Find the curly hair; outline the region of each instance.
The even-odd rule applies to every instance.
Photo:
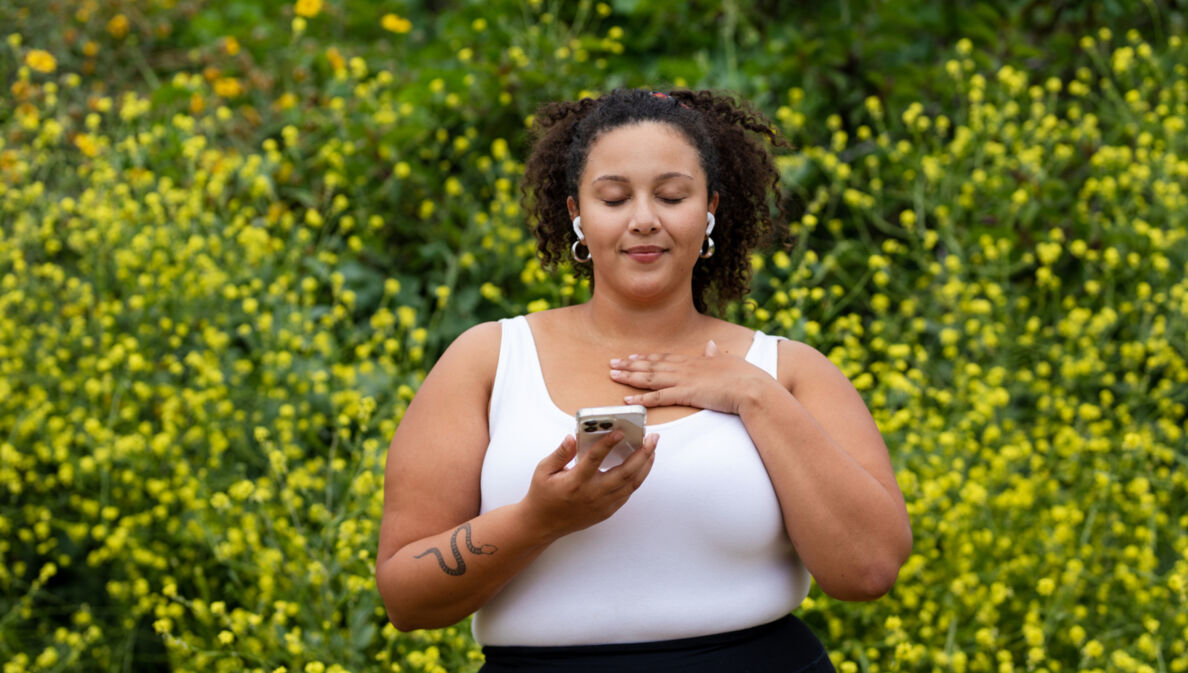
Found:
[[[712,91],[677,90],[664,95],[642,90],[618,89],[595,99],[546,103],[537,110],[532,129],[533,147],[525,166],[522,205],[529,217],[543,264],[547,269],[567,260],[574,236],[566,203],[568,196],[578,200],[578,186],[591,145],[603,134],[619,127],[650,121],[667,124],[682,134],[695,149],[707,180],[708,194],[720,193],[714,232],[715,252],[711,258],[698,260],[692,278],[695,307],[702,312],[748,294],[750,282],[750,253],[787,233],[776,225],[786,219],[785,200],[769,145],[790,148],[770,121],[746,103]],[[574,271],[581,277],[591,277],[590,265],[575,264]]]

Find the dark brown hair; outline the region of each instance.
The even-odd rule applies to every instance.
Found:
[[[537,110],[532,129],[533,147],[525,166],[523,205],[536,236],[539,254],[546,269],[568,260],[574,236],[566,202],[568,196],[578,199],[578,186],[591,145],[603,134],[618,127],[649,121],[668,124],[682,134],[696,150],[707,180],[708,194],[720,193],[714,232],[715,252],[711,258],[699,260],[693,272],[693,298],[699,312],[745,296],[750,286],[750,253],[787,231],[779,231],[772,206],[782,222],[786,216],[784,196],[769,145],[791,148],[766,118],[745,103],[712,91],[677,90],[664,95],[642,90],[619,89],[595,99],[547,103]],[[581,277],[591,276],[589,264],[573,264],[574,272]]]

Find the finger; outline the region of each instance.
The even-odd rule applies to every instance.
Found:
[[[567,464],[571,461],[576,453],[576,441],[573,435],[567,435],[557,449],[544,458],[539,464],[539,468],[546,474],[554,474],[564,469]]]
[[[653,353],[651,354],[631,354],[624,359],[631,362],[663,362],[667,361],[676,362],[687,360],[687,357],[683,355],[674,353]]]
[[[645,436],[641,446],[637,449],[619,466],[612,469],[617,470],[622,470],[629,475],[638,472],[647,466],[655,452],[659,437],[659,435],[653,433]]]
[[[600,472],[599,468],[604,460],[613,448],[625,436],[621,430],[614,430],[602,438],[592,446],[578,462],[574,469],[582,479],[589,479],[592,475]]]
[[[638,394],[630,395],[624,397],[624,404],[639,405],[650,407],[668,406],[682,404],[675,388],[669,387]]]
[[[629,371],[675,371],[678,360],[668,360],[632,359],[628,358],[626,359],[612,359],[610,362],[610,369]]]
[[[633,478],[632,483],[633,490],[637,490],[642,484],[650,473],[655,463],[656,455],[655,448],[653,445],[653,450],[648,456],[644,466]]]
[[[612,493],[624,488],[634,491],[642,484],[654,463],[656,446],[660,435],[652,434],[646,437],[641,447],[632,453],[626,461],[603,474],[614,479],[618,482]]]
[[[619,369],[612,369],[609,376],[614,380],[640,389],[654,389],[668,387],[675,384],[675,377],[672,372],[651,370],[645,371],[630,371]]]

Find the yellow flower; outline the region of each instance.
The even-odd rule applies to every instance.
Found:
[[[22,126],[28,130],[34,130],[40,125],[40,116],[36,107],[30,103],[26,102],[18,106],[16,110],[16,115]]]
[[[93,158],[98,154],[99,148],[93,137],[86,133],[76,135],[74,139],[74,143],[82,153],[88,157]]]
[[[117,14],[110,19],[107,23],[106,28],[109,34],[116,39],[121,39],[126,36],[129,30],[129,21],[125,15],[121,14]]]
[[[216,80],[212,86],[216,94],[225,98],[232,98],[240,96],[243,91],[242,86],[237,78],[231,77],[223,77]]]
[[[397,308],[397,315],[401,326],[405,328],[411,327],[415,323],[416,317],[416,313],[414,308],[407,306],[401,306]]]
[[[47,51],[38,49],[33,49],[25,56],[25,64],[32,69],[42,73],[51,73],[55,71],[57,65],[55,57]]]
[[[273,104],[274,109],[285,110],[290,109],[296,106],[298,102],[296,95],[291,92],[284,92]]]
[[[336,47],[331,47],[326,50],[326,57],[334,71],[344,70],[347,62]]]
[[[323,0],[296,0],[294,7],[296,14],[300,17],[311,18],[317,16],[321,11],[323,7]]]
[[[410,32],[412,25],[409,20],[393,13],[390,13],[383,16],[381,20],[381,25],[384,29],[394,33],[401,34]]]

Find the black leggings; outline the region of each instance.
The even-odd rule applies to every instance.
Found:
[[[831,673],[835,670],[822,644],[802,621],[791,614],[774,622],[738,631],[682,639],[613,645],[555,646],[536,647],[522,646],[483,646],[486,663],[479,673],[613,673]]]

